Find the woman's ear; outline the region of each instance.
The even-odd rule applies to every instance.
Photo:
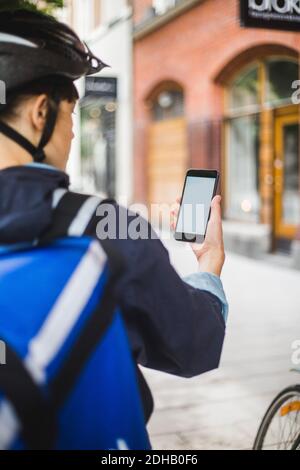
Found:
[[[48,109],[48,98],[46,94],[43,94],[33,98],[33,106],[31,107],[31,111],[30,113],[33,126],[39,131],[42,131],[45,125]]]

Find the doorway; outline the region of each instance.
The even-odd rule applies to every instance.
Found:
[[[298,113],[294,111],[293,113],[275,117],[275,148],[274,171],[274,226],[275,244],[277,249],[284,248],[284,243],[287,247],[296,234],[297,227],[300,223],[300,189],[299,172],[300,168],[299,159],[299,117]]]

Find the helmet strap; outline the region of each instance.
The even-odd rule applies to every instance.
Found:
[[[45,159],[45,155],[43,149],[39,149],[35,147],[32,143],[18,132],[3,122],[0,121],[0,132],[10,139],[14,141],[15,142],[29,153],[33,157],[34,161],[40,162],[44,160]]]
[[[46,123],[38,147],[36,147],[26,138],[18,132],[11,127],[4,123],[5,122],[0,121],[0,133],[4,134],[7,137],[15,142],[29,153],[33,158],[34,162],[41,162],[45,160],[46,156],[44,150],[52,135],[55,127],[58,111],[59,100],[55,99],[49,104],[49,108],[47,114]]]

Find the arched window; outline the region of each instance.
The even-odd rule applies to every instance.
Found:
[[[244,112],[261,106],[274,107],[291,104],[293,91],[292,85],[298,78],[298,62],[294,60],[272,57],[263,61],[252,64],[245,69],[236,76],[229,87],[229,97],[228,110],[235,112],[242,111]]]
[[[292,59],[273,56],[250,64],[237,74],[230,83],[227,89],[226,109],[227,143],[226,152],[227,180],[226,184],[227,192],[227,202],[226,215],[231,219],[260,222],[261,186],[262,182],[261,175],[262,158],[260,150],[261,143],[267,134],[273,132],[271,119],[267,122],[261,118],[267,110],[275,116],[276,110],[284,107],[293,106],[292,98],[294,91],[293,84],[298,78],[298,62]],[[266,178],[264,184],[269,184]]]
[[[152,102],[152,121],[160,121],[180,117],[184,115],[184,96],[182,90],[174,90],[166,88],[158,93],[155,98]]]
[[[257,64],[251,66],[237,76],[234,80],[229,90],[229,110],[234,111],[245,109],[249,109],[250,107],[259,105],[259,68]]]
[[[285,104],[291,104],[291,99],[293,92],[292,84],[298,79],[298,62],[290,60],[271,58],[265,62],[266,74],[266,79],[265,83],[266,89],[265,93],[266,99],[266,104],[274,106]]]

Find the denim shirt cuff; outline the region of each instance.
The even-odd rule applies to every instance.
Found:
[[[200,272],[197,272],[184,277],[183,281],[195,288],[209,292],[217,297],[220,301],[222,305],[222,315],[226,324],[227,321],[229,308],[225,293],[224,291],[222,282],[219,276],[211,273],[198,271]]]

